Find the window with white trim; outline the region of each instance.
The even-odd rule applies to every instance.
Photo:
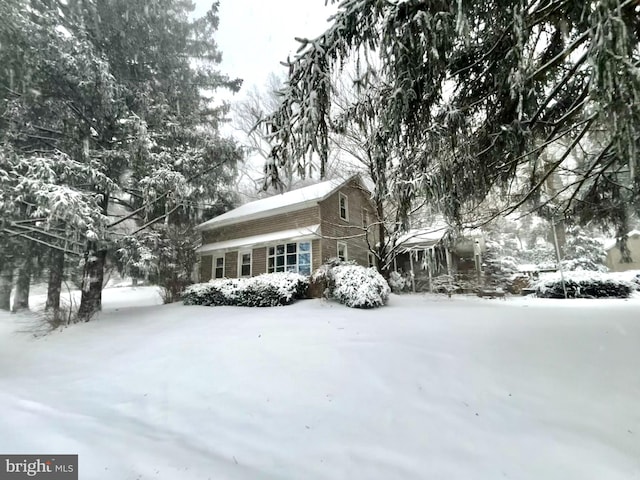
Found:
[[[246,251],[242,252],[239,252],[239,261],[238,263],[239,277],[250,277],[252,269],[251,270],[252,252],[250,251]]]
[[[375,267],[375,257],[373,253],[369,252],[368,255],[368,265],[370,268]]]
[[[290,271],[303,275],[310,275],[311,271],[311,242],[292,242],[284,244],[280,244],[268,247],[267,252],[267,273]]]
[[[224,274],[225,260],[224,256],[219,256],[221,257],[214,257],[213,260],[213,274],[214,272],[213,278],[217,279],[224,278]]]
[[[345,261],[349,260],[348,259],[347,244],[343,242],[337,242],[337,256],[340,260]]]
[[[341,193],[339,193],[339,214],[341,219],[348,221],[348,198],[345,194]]]

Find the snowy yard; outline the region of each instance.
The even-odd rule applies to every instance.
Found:
[[[26,333],[29,324],[24,317],[0,315],[0,450],[4,453],[79,453],[81,479],[536,479],[640,479],[640,301],[510,299],[506,301],[422,296],[393,296],[388,307],[370,311],[353,310],[327,301],[308,300],[286,307],[264,309],[161,306],[153,288],[105,289],[105,310],[99,319],[39,338]]]

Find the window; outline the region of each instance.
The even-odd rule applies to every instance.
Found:
[[[216,279],[223,278],[224,276],[224,265],[225,261],[224,256],[220,256],[222,257],[214,257],[214,278]]]
[[[252,253],[249,251],[245,252],[239,252],[239,277],[251,277],[251,265]]]
[[[373,253],[369,252],[368,255],[368,265],[370,268],[375,267],[375,255],[374,257]]]
[[[339,193],[339,214],[341,219],[349,221],[348,220],[348,198],[345,194],[341,193]]]
[[[348,260],[347,246],[346,243],[341,242],[337,242],[337,255],[340,260],[344,261]]]
[[[291,242],[291,243],[275,245],[267,248],[267,273],[288,271],[298,273],[302,275],[310,275],[311,271],[311,242]]]
[[[367,229],[369,225],[369,214],[368,210],[364,209],[362,211],[362,225],[364,229]]]

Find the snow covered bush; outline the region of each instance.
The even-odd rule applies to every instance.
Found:
[[[291,304],[297,299],[305,297],[308,286],[308,281],[306,277],[292,272],[280,272],[276,273],[264,274],[252,278],[230,279],[219,279],[190,286],[185,289],[182,298],[185,305],[226,306],[265,307]]]
[[[628,282],[635,288],[633,289],[640,291],[640,270],[629,270],[627,271],[617,272],[613,272],[609,273],[610,276],[616,279]]]
[[[604,273],[584,271],[575,271],[564,273],[564,282],[568,298],[628,298],[635,289],[634,284],[629,281],[613,275]],[[562,279],[559,273],[555,273],[546,276],[539,280],[535,285],[536,291],[536,296],[544,298],[564,298],[564,293]]]
[[[503,256],[500,254],[501,248],[494,242],[487,242],[487,250],[483,258],[484,287],[499,288],[503,290],[510,290],[513,277],[517,270],[517,265],[515,259],[509,256]]]
[[[606,272],[605,262],[606,256],[603,244],[601,241],[594,237],[593,233],[580,228],[576,226],[572,226],[567,229],[566,235],[567,239],[564,249],[562,265],[565,270],[582,270]]]
[[[433,293],[440,293],[449,295],[462,291],[462,287],[457,283],[455,278],[451,275],[440,275],[433,278],[432,283]]]
[[[391,290],[386,280],[373,268],[368,268],[358,265],[339,265],[329,269],[329,283],[330,295],[341,303],[353,308],[374,308],[382,306],[386,304]]]
[[[411,287],[411,279],[410,275],[403,275],[396,271],[392,271],[389,276],[388,282],[391,289],[394,293],[400,293],[408,291]]]

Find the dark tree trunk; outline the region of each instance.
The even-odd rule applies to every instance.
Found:
[[[53,250],[50,255],[49,275],[47,297],[45,308],[45,310],[52,310],[56,312],[60,309],[60,302],[62,283],[64,271],[64,252],[57,250]]]
[[[82,290],[81,299],[78,315],[78,319],[85,322],[90,320],[94,314],[101,310],[101,296],[103,287],[104,273],[104,269],[106,261],[106,250],[96,251],[97,247],[94,241],[88,248],[85,258],[85,264],[83,270]]]
[[[23,310],[29,309],[29,298],[32,268],[32,261],[30,255],[19,268],[17,278],[14,298],[12,312],[17,312]]]
[[[382,201],[383,200],[377,199],[375,200],[376,206],[376,213],[378,224],[378,236],[377,241],[379,246],[378,249],[378,256],[379,260],[377,263],[377,268],[379,272],[384,278],[388,280],[390,275],[390,267],[386,265],[390,259],[389,256],[394,254],[394,252],[385,252],[385,240],[386,242],[385,233],[386,233],[384,221],[384,209]]]
[[[11,295],[13,280],[13,265],[8,263],[4,263],[2,271],[0,271],[0,310],[4,310],[9,311],[11,307],[10,297]]]
[[[80,306],[78,312],[78,320],[87,322],[98,312],[101,310],[101,301],[106,261],[107,251],[95,241],[88,241],[85,256],[85,263],[83,269],[82,288]],[[102,212],[105,216],[108,210],[109,196],[108,192],[102,192],[103,198],[101,204]]]

